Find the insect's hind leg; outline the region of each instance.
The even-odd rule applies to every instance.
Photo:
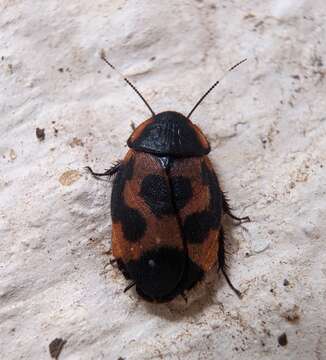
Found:
[[[224,193],[223,194],[223,205],[222,203],[224,213],[225,213],[233,219],[238,221],[240,225],[241,224],[243,223],[250,222],[251,221],[249,217],[249,216],[242,217],[240,218],[236,216],[232,213],[231,209],[228,203],[228,199],[226,197]]]
[[[116,174],[119,170],[121,166],[121,161],[119,161],[115,163],[111,168],[106,170],[105,172],[101,173],[94,172],[89,166],[85,167],[86,170],[89,171],[92,176],[96,178],[104,177],[106,176],[110,178],[112,176]]]
[[[131,278],[127,270],[125,265],[121,259],[119,258],[120,259],[116,259],[116,261],[118,268],[122,273],[127,280],[130,280]]]
[[[227,266],[226,261],[225,240],[225,236],[224,231],[222,226],[221,226],[219,234],[219,242],[218,261],[219,265],[218,266],[218,271],[221,270],[227,282],[230,287],[236,294],[240,299],[242,296],[241,292],[237,289],[234,286],[226,273]]]

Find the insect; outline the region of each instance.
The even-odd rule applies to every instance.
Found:
[[[190,290],[203,278],[204,274],[216,266],[223,274],[230,287],[240,296],[240,292],[232,284],[226,272],[225,247],[225,238],[221,221],[222,215],[226,214],[240,223],[250,221],[249,217],[239,218],[232,213],[225,195],[221,189],[215,171],[207,155],[210,151],[210,145],[200,128],[191,122],[190,117],[196,108],[221,80],[216,81],[199,100],[187,116],[173,111],[167,111],[155,114],[148,103],[132,83],[125,76],[124,79],[140,97],[150,111],[152,116],[135,128],[127,142],[129,149],[125,157],[103,173],[98,173],[87,167],[94,177],[114,177],[111,198],[112,236],[112,251],[118,267],[126,278],[132,281],[125,291],[134,286],[141,297],[148,301],[161,302],[169,301],[179,295],[185,296],[185,291]],[[101,57],[110,67],[117,71],[102,52]],[[228,69],[229,72],[246,60],[245,59]]]

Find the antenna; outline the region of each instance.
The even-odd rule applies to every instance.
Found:
[[[195,110],[209,93],[221,82],[226,75],[237,67],[241,64],[247,60],[247,58],[245,58],[227,70],[224,75],[209,88],[199,100],[195,105],[190,112],[187,117],[188,119],[192,115]]]
[[[138,95],[143,101],[147,107],[150,111],[153,116],[154,117],[155,117],[155,113],[154,112],[148,103],[142,95],[138,90],[120,71],[115,68],[115,66],[110,63],[107,59],[105,53],[106,52],[102,49],[100,53],[100,56],[103,61],[120,75],[123,79]]]

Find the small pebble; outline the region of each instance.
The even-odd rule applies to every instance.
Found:
[[[281,334],[278,338],[278,342],[280,346],[286,346],[288,343],[287,337],[286,333]]]

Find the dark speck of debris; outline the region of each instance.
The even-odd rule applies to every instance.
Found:
[[[298,305],[294,305],[292,308],[288,309],[282,313],[281,314],[282,317],[290,323],[295,323],[299,322],[300,318],[300,309]]]
[[[287,337],[286,333],[281,334],[278,338],[278,342],[280,346],[286,346],[288,343]]]
[[[260,139],[262,143],[264,149],[266,149],[266,146],[267,140],[268,139],[264,138],[261,137]]]
[[[317,55],[316,53],[312,58],[312,64],[313,66],[322,67],[323,65],[323,61],[321,57],[322,56]]]
[[[283,284],[284,286],[288,286],[290,284],[288,280],[286,279],[284,279]]]
[[[250,13],[244,16],[244,18],[245,20],[255,18],[255,15]]]
[[[52,358],[57,359],[58,359],[59,356],[62,350],[64,345],[66,344],[66,340],[64,340],[60,338],[55,338],[49,345],[49,351]]]
[[[58,129],[54,128],[53,127],[54,132],[54,136],[57,136],[58,134]]]
[[[9,63],[8,65],[8,69],[10,74],[13,74],[13,65]]]
[[[45,129],[37,128],[36,129],[36,137],[37,137],[39,141],[44,141],[45,137]]]
[[[120,357],[119,356],[118,360],[126,360],[124,358]]]
[[[62,73],[64,72],[64,69],[63,68],[59,68],[58,71]]]
[[[262,21],[260,21],[255,24],[255,28],[257,28],[263,25],[264,23],[264,21],[260,20]]]
[[[5,58],[4,56],[1,56],[1,57],[2,62]]]
[[[150,59],[150,61],[155,61],[156,59],[155,55],[154,57],[153,55]]]
[[[298,75],[292,75],[292,78],[296,80],[300,80],[300,76]]]
[[[76,146],[84,146],[84,143],[79,138],[75,137],[74,137],[72,141],[68,144],[73,148]]]

